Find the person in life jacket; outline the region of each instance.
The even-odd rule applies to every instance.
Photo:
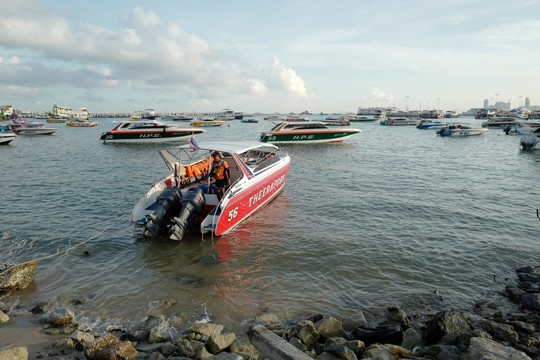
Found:
[[[220,153],[216,151],[214,151],[211,156],[212,156],[212,163],[211,165],[212,169],[210,174],[213,175],[216,181],[215,184],[218,200],[220,200],[223,196],[227,187],[230,186],[230,175],[227,162],[223,160]]]

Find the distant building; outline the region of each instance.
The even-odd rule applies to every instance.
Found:
[[[486,109],[490,108],[489,107],[489,101],[490,100],[486,99],[485,98],[483,108]]]
[[[7,105],[5,106],[0,106],[0,119],[7,119],[11,117],[14,111],[11,105]]]
[[[525,108],[530,108],[530,99],[527,97],[525,100]]]

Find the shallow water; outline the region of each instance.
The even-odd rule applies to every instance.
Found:
[[[46,256],[96,237],[66,254],[40,261],[34,283],[17,295],[24,306],[43,300],[70,306],[73,299],[83,299],[85,304],[73,308],[82,322],[114,324],[140,319],[150,313],[165,313],[181,325],[205,317],[233,327],[268,309],[284,320],[304,311],[318,312],[353,321],[360,310],[373,317],[390,305],[401,305],[407,313],[438,307],[471,308],[476,300],[496,295],[514,278],[513,268],[524,265],[537,265],[540,252],[538,244],[540,193],[537,183],[540,172],[540,152],[520,152],[518,136],[507,136],[500,130],[491,128],[487,134],[468,138],[440,138],[432,131],[406,127],[387,127],[372,123],[352,123],[364,131],[341,144],[281,146],[291,154],[292,163],[283,192],[271,203],[229,234],[216,238],[193,236],[181,242],[142,239],[129,220],[133,203],[155,182],[168,172],[157,151],[164,145],[122,145],[100,143],[100,133],[111,128],[111,119],[99,119],[96,128],[70,128],[61,123],[55,136],[17,137],[10,145],[0,147],[2,174],[0,180],[0,263],[13,263]],[[223,139],[257,140],[261,131],[269,130],[272,124],[261,119],[256,125],[233,121],[220,128],[208,128],[196,141]],[[469,118],[460,120],[480,127],[481,121]],[[169,299],[177,300],[175,305],[163,305]]]

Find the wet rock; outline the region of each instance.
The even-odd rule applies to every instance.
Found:
[[[515,270],[519,275],[519,273],[532,274],[536,272],[536,268],[532,266],[525,266],[523,267],[518,268]]]
[[[392,360],[397,359],[406,358],[411,356],[411,352],[408,350],[395,345],[387,344],[373,344],[368,347],[364,352],[362,356],[364,358],[370,358],[384,360]]]
[[[540,311],[540,293],[537,293],[533,294],[524,294],[521,299],[522,305],[525,309],[536,311]]]
[[[247,359],[258,360],[260,356],[260,353],[255,347],[249,340],[248,336],[243,336],[236,339],[231,345],[229,349],[230,353],[235,353]]]
[[[340,345],[336,343],[332,343],[327,346],[325,346],[325,352],[330,353],[336,356],[341,359],[350,360],[357,360],[357,357],[353,350],[349,349],[348,347]]]
[[[389,309],[388,307],[388,312],[386,315],[386,320],[381,324],[384,325],[390,325],[395,324],[400,325],[403,330],[406,330],[410,325],[410,321],[407,316],[407,314],[403,310],[398,307],[390,307]]]
[[[222,325],[216,324],[197,324],[193,326],[192,326],[190,330],[195,333],[203,335],[207,338],[214,335],[218,335],[222,332],[224,327]]]
[[[484,331],[490,334],[493,339],[501,341],[508,341],[514,344],[518,342],[519,337],[516,331],[511,325],[499,323],[490,320],[475,316],[471,316],[470,319],[472,325],[475,329],[479,329]]]
[[[290,327],[287,332],[287,336],[289,339],[293,337],[297,337],[309,348],[313,348],[317,342],[320,336],[314,326],[313,322],[309,320],[304,320]]]
[[[462,353],[456,346],[450,345],[438,344],[434,344],[436,345],[432,345],[422,348],[418,348],[414,353],[415,356],[421,356],[425,358],[432,359],[458,360]]]
[[[311,360],[311,358],[296,348],[261,325],[254,325],[249,329],[248,334],[251,343],[267,358],[275,360],[284,360],[288,359],[301,360]]]
[[[75,318],[74,313],[70,310],[65,307],[61,307],[52,310],[49,312],[43,315],[40,319],[41,322],[57,327],[70,325],[74,322]]]
[[[86,332],[78,331],[80,330],[75,330],[75,331],[71,333],[70,338],[75,341],[83,343],[89,343],[95,340],[95,337],[91,334]]]
[[[176,346],[168,342],[161,344],[160,351],[162,354],[167,356],[170,355],[179,350]]]
[[[234,333],[223,334],[223,335],[219,334],[210,336],[206,344],[206,347],[211,354],[216,354],[226,349],[235,341],[236,337]]]
[[[392,326],[383,326],[375,328],[357,328],[353,329],[352,335],[358,340],[362,341],[367,346],[377,343],[382,344],[389,344],[400,345],[403,340],[403,331],[399,325]]]
[[[69,355],[74,349],[75,346],[73,340],[69,338],[65,338],[67,339],[62,339],[54,341],[48,344],[47,343],[46,349],[52,349],[48,352],[49,356]]]
[[[130,341],[121,342],[121,340],[110,334],[107,334],[102,337],[95,340],[85,347],[85,357],[89,360],[106,360],[111,359],[132,360],[138,356],[138,352]]]
[[[403,334],[403,340],[401,346],[406,349],[411,350],[415,347],[422,346],[424,345],[423,340],[423,332],[419,330],[410,328],[406,330],[405,330]]]
[[[28,350],[26,347],[18,346],[9,346],[0,349],[0,360],[28,360]]]
[[[448,311],[443,311],[438,313],[426,323],[426,327],[425,336],[426,344],[431,345],[440,341],[442,337],[448,334],[452,334],[459,335],[463,334],[468,335],[472,335],[472,330],[467,315],[463,313],[453,310]]]
[[[179,351],[179,353],[187,357],[191,357],[195,354],[195,350],[192,344],[189,340],[184,339],[180,339],[176,344],[177,347]]]
[[[180,285],[184,285],[191,286],[195,287],[202,286],[204,281],[204,278],[194,274],[184,273],[182,274],[177,274],[175,278]]]
[[[37,262],[35,261],[28,262],[16,265],[14,264],[0,264],[0,293],[11,291],[24,289],[33,281],[37,268]]]
[[[48,312],[48,304],[45,302],[40,302],[36,304],[35,304],[30,310],[31,313],[37,315],[44,314],[47,310]]]
[[[243,360],[243,359],[240,355],[228,353],[226,352],[222,352],[212,357],[212,360]]]
[[[322,317],[324,318],[314,323],[314,327],[319,334],[321,338],[326,339],[336,337],[346,337],[346,333],[343,329],[341,321],[332,317]]]
[[[5,314],[1,309],[0,311],[0,325],[3,324],[7,323],[9,320],[9,316]]]
[[[465,354],[459,360],[474,360],[479,359],[502,360],[510,359],[513,360],[531,360],[531,358],[521,351],[519,351],[510,347],[502,345],[494,341],[488,339],[473,337]]]

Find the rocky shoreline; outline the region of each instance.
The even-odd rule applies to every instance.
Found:
[[[73,312],[67,306],[48,309],[47,304],[40,303],[26,310],[33,321],[42,324],[42,332],[55,337],[39,351],[36,358],[75,360],[110,360],[147,359],[156,360],[219,359],[223,360],[262,359],[280,360],[291,359],[316,359],[323,360],[346,359],[434,359],[447,360],[502,359],[540,359],[540,275],[532,265],[516,269],[517,285],[508,285],[502,292],[515,306],[515,311],[503,313],[495,303],[478,302],[472,312],[463,312],[452,309],[430,313],[407,315],[405,311],[397,306],[387,308],[385,318],[375,325],[367,322],[362,313],[354,324],[321,314],[304,314],[285,322],[279,320],[275,315],[267,313],[250,320],[245,333],[226,332],[223,325],[208,323],[195,323],[190,327],[180,332],[171,331],[168,319],[163,316],[150,316],[132,329],[109,328],[104,332],[97,332],[78,323]],[[0,349],[0,360],[20,360],[29,358],[27,347],[14,344]],[[0,301],[0,330],[9,328],[9,319],[25,312]]]

